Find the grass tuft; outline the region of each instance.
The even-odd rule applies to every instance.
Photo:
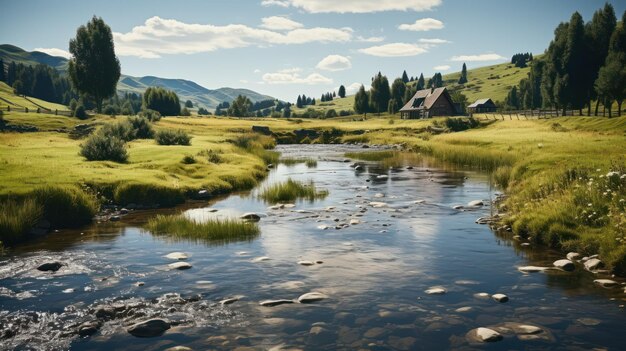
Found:
[[[282,158],[278,161],[282,164],[289,166],[291,166],[304,163],[307,167],[312,168],[316,167],[317,165],[317,160],[316,160],[312,158]]]
[[[134,204],[147,206],[170,207],[184,202],[185,200],[184,194],[182,190],[154,184],[134,183],[125,183],[118,186],[117,187],[114,192],[114,201],[118,204],[125,206],[129,204]]]
[[[43,207],[33,199],[29,199],[20,202],[11,200],[0,203],[0,248],[5,244],[13,244],[23,240],[28,231],[42,218],[43,212]]]
[[[77,227],[90,223],[100,207],[95,197],[75,186],[44,186],[36,189],[32,194],[36,202],[42,206],[43,210],[43,218],[47,219],[53,226],[58,228]]]
[[[316,190],[313,180],[308,183],[309,184],[290,179],[287,180],[287,181],[270,185],[264,188],[260,192],[259,197],[264,200],[271,203],[294,201],[300,199],[305,199],[312,202],[317,199],[324,199],[328,194],[328,190]]]
[[[202,222],[188,218],[181,214],[177,215],[159,215],[149,220],[146,227],[153,235],[162,236],[166,236],[169,238],[181,240],[189,240],[211,244],[223,244],[240,241],[250,241],[259,235],[260,231],[257,224],[234,219],[210,219]]]

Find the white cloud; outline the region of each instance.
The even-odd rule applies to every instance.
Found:
[[[300,44],[316,42],[346,42],[352,38],[352,28],[325,28],[321,27],[309,28],[299,28],[282,33],[265,29],[255,28],[239,24],[232,24],[221,26],[206,24],[189,24],[171,19],[164,19],[156,16],[146,20],[144,24],[135,27],[128,33],[113,33],[117,53],[121,56],[136,56],[144,58],[157,58],[164,54],[190,54],[215,51],[214,50],[258,46]]]
[[[279,70],[278,73],[282,73],[291,74],[299,72],[303,71],[302,70],[302,69],[298,67],[294,67],[292,68],[287,68]]]
[[[285,17],[277,16],[267,17],[261,19],[263,23],[260,27],[272,30],[291,30],[303,27],[303,24],[297,22]]]
[[[368,13],[386,11],[426,11],[431,10],[441,4],[443,0],[405,0],[401,1],[395,0],[264,0],[260,3],[265,6],[274,5],[284,7],[291,6],[312,13]]]
[[[339,55],[329,55],[324,58],[317,64],[316,68],[323,70],[332,71],[340,71],[348,69],[352,67],[351,63],[348,57],[343,56]]]
[[[345,86],[344,86],[346,90],[346,95],[352,95],[356,93],[360,88],[362,84],[360,83],[355,82],[349,85]],[[368,88],[366,85],[365,89],[367,90]],[[339,88],[335,89],[338,90],[338,89]]]
[[[318,73],[312,73],[305,77],[301,77],[299,73],[298,74],[299,69],[287,69],[272,73],[266,73],[262,76],[263,82],[270,84],[305,84],[309,85],[328,84],[332,84],[333,80],[322,75]]]
[[[366,42],[373,43],[385,41],[383,40],[386,38],[382,37],[365,37],[359,36],[355,38],[357,39],[355,40],[362,42]]]
[[[438,65],[440,66],[435,66],[434,69],[440,71],[446,71],[450,69],[452,67],[448,65]]]
[[[416,23],[410,24],[402,24],[397,27],[401,30],[414,31],[428,31],[433,30],[440,29],[444,28],[444,24],[440,21],[432,18],[422,18],[424,19],[419,19],[414,22]]]
[[[36,48],[32,51],[37,51],[45,53],[52,56],[58,56],[70,59],[71,55],[68,51],[67,51],[57,48]]]
[[[392,43],[388,44],[361,49],[357,50],[360,52],[369,55],[381,57],[394,57],[413,56],[421,54],[428,52],[426,48],[420,45],[415,44],[401,43]]]
[[[454,56],[449,60],[452,61],[461,61],[465,62],[480,61],[495,61],[506,60],[506,58],[500,55],[493,53],[486,53],[488,54],[470,55],[466,55]]]
[[[256,69],[252,72],[255,73],[259,73],[262,71],[260,69]]]
[[[418,40],[420,41],[418,42],[425,44],[430,44],[434,45],[451,43],[450,41],[442,39],[435,38],[429,39],[423,38]]]

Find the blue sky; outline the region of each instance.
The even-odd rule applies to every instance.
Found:
[[[504,62],[517,52],[542,53],[550,42],[554,29],[559,22],[568,20],[574,11],[579,11],[586,22],[605,2],[593,0],[527,0],[523,1],[485,0],[248,0],[199,1],[123,0],[94,1],[2,0],[0,16],[0,42],[16,45],[28,50],[39,49],[52,53],[67,51],[69,39],[74,36],[78,26],[85,23],[94,15],[102,17],[115,33],[116,49],[125,74],[136,76],[151,75],[192,80],[210,89],[224,86],[250,89],[290,101],[300,94],[316,97],[343,84],[351,91],[361,83],[368,85],[370,77],[380,70],[392,80],[406,70],[409,76],[426,75],[458,71],[464,61],[469,68]],[[608,1],[614,5],[618,19],[626,9],[626,1]]]

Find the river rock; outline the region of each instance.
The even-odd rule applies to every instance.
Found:
[[[300,260],[302,261],[298,261],[299,266],[300,265],[307,266],[311,266],[315,264],[315,262],[306,260]]]
[[[519,272],[528,273],[542,272],[549,268],[548,267],[530,266],[521,266],[523,267],[518,267]]]
[[[47,262],[42,264],[37,267],[37,270],[42,271],[48,271],[55,272],[59,270],[63,265],[62,263],[58,262]]]
[[[331,343],[335,340],[335,335],[330,331],[322,326],[318,325],[314,325],[310,330],[308,338],[308,344],[313,345],[325,345]]]
[[[492,294],[492,298],[496,301],[502,303],[508,302],[509,300],[508,296],[504,294],[498,293],[493,295]]]
[[[300,303],[309,303],[319,301],[328,298],[328,296],[324,294],[317,292],[310,292],[300,296],[297,300]]]
[[[261,217],[258,214],[254,213],[244,213],[244,214],[240,216],[240,218],[245,220],[252,221],[260,221]]]
[[[384,180],[388,179],[388,175],[379,175],[375,178],[379,180]]]
[[[270,258],[266,256],[263,256],[255,258],[251,261],[256,262],[261,262],[270,260]]]
[[[487,299],[491,296],[489,294],[485,292],[480,292],[482,293],[475,293],[473,296],[476,298],[483,299]]]
[[[328,225],[319,225],[317,228],[321,230],[326,230],[330,228]]]
[[[78,327],[78,335],[82,337],[90,336],[96,333],[99,329],[101,325],[99,321],[91,321],[83,323]]]
[[[155,337],[163,335],[164,332],[170,329],[170,323],[164,320],[160,319],[151,319],[146,321],[135,324],[131,326],[127,329],[127,332],[134,336],[139,337]]]
[[[619,285],[619,283],[613,280],[607,279],[598,279],[594,280],[594,283],[605,288],[610,288],[615,287]]]
[[[293,300],[283,299],[275,299],[273,300],[265,300],[260,302],[259,304],[262,306],[267,307],[271,307],[280,305],[285,304],[290,304],[295,302]]]
[[[492,329],[481,327],[469,331],[466,335],[466,338],[470,341],[477,342],[475,341],[482,342],[494,342],[502,340],[502,335],[496,331]]]
[[[192,265],[186,262],[174,262],[176,263],[169,264],[168,267],[173,270],[184,270],[192,268]]]
[[[349,223],[351,225],[356,225],[360,224],[360,220],[356,219],[351,219]]]
[[[483,201],[481,200],[473,200],[475,201],[471,201],[466,205],[469,207],[479,207],[484,205]]]
[[[186,253],[180,252],[174,252],[167,254],[165,257],[172,260],[184,260],[188,259],[188,255]]]
[[[553,261],[553,265],[557,268],[561,269],[565,271],[573,271],[575,268],[575,264],[571,261],[568,259],[561,259],[554,262]]]
[[[386,196],[382,193],[377,193],[373,196],[376,198],[382,198]]]
[[[456,205],[452,207],[452,208],[456,210],[460,210],[464,208],[464,206],[460,205]]]
[[[455,312],[460,313],[464,313],[469,312],[473,310],[473,308],[469,306],[464,306],[466,307],[462,307],[455,309]]]
[[[379,208],[386,207],[388,204],[384,202],[370,202],[369,205],[375,208]]]
[[[426,290],[425,291],[426,294],[431,295],[441,295],[446,293],[447,291],[446,289],[440,286],[434,286],[436,287],[432,287]]]
[[[584,266],[586,270],[590,271],[594,271],[600,269],[604,267],[604,264],[600,259],[596,258],[590,258],[584,262]]]
[[[164,351],[192,351],[192,349],[188,347],[184,346],[176,346],[165,349]]]
[[[573,261],[579,260],[581,257],[582,256],[578,253],[574,252],[569,252],[566,256],[568,260]]]

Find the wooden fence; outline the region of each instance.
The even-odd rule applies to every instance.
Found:
[[[528,120],[531,119],[547,119],[565,116],[594,116],[593,111],[591,115],[587,114],[585,109],[582,113],[578,110],[566,110],[564,115],[562,110],[546,109],[538,109],[534,110],[527,110],[505,111],[478,113],[470,114],[470,116],[480,120],[503,120],[507,119],[511,120],[515,119],[519,120],[524,119]]]
[[[72,111],[62,110],[52,110],[41,107],[35,108],[22,107],[6,105],[8,106],[2,108],[3,111],[11,112],[11,111],[15,112],[32,113],[44,113],[58,115],[67,116],[72,117]]]

